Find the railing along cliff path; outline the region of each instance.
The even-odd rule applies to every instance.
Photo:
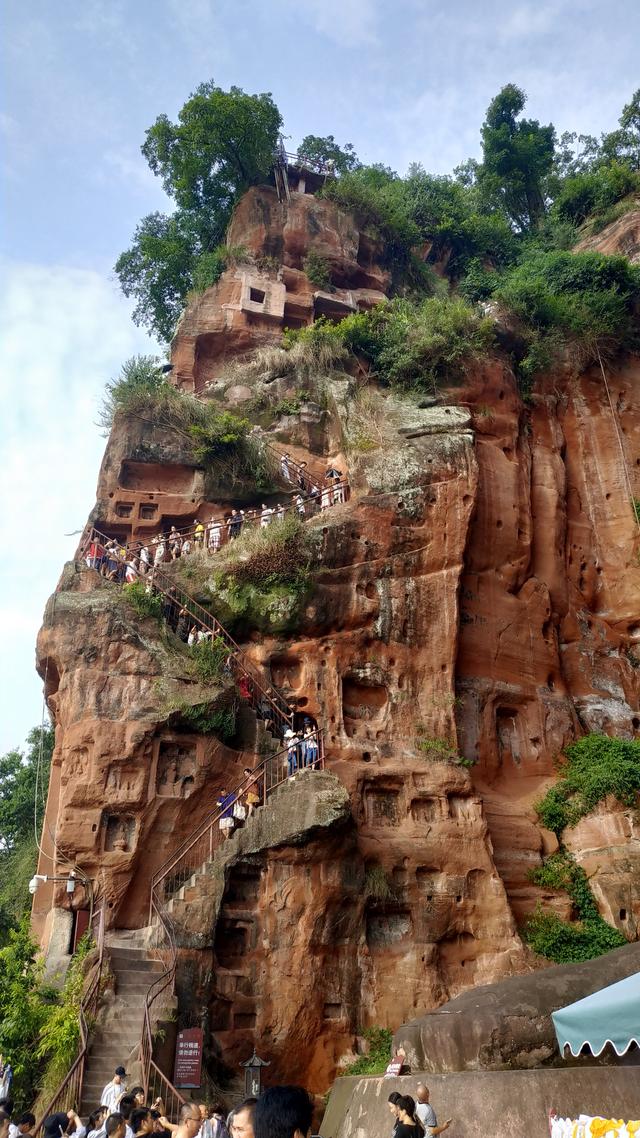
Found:
[[[40,1132],[44,1120],[51,1114],[80,1108],[90,1032],[98,1009],[104,958],[105,907],[103,901],[93,914],[90,929],[98,953],[90,984],[82,998],[79,1014],[79,1028],[80,1034],[77,1055],[65,1078],[43,1112],[33,1131],[36,1135]]]
[[[160,940],[153,949],[166,969],[149,989],[145,1001],[143,1035],[140,1048],[142,1079],[147,1101],[161,1097],[168,1111],[170,1102],[176,1107],[184,1100],[153,1061],[153,1038],[152,1027],[159,998],[174,984],[177,958],[177,944],[174,924],[168,905],[179,891],[193,876],[204,871],[224,841],[219,823],[237,801],[246,801],[246,794],[253,791],[261,804],[265,804],[270,794],[290,778],[291,747],[286,747],[266,757],[229,794],[225,805],[213,811],[160,867],[152,877],[150,896],[149,925],[156,925]],[[296,758],[297,769],[322,769],[325,761],[323,732],[317,730],[305,739],[307,743],[313,742],[315,758],[305,755],[304,744],[298,746]]]
[[[231,671],[239,680],[240,695],[264,718],[272,718],[281,733],[293,723],[293,713],[283,696],[267,680],[259,678],[254,667],[222,624],[190,595],[178,587],[167,573],[154,566],[146,575],[139,578],[146,586],[149,592],[158,594],[165,599],[164,614],[168,622],[178,618],[180,610],[184,609],[190,620],[200,630],[222,641],[229,650],[228,660]],[[97,572],[99,567],[97,549],[104,549],[110,539],[93,527],[84,536],[78,553],[89,567]],[[113,551],[114,558],[124,566],[126,562],[124,551]]]

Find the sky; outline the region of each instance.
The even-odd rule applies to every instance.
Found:
[[[384,162],[403,174],[411,161],[420,161],[429,172],[445,174],[469,156],[479,157],[479,130],[489,101],[505,83],[515,82],[528,93],[527,115],[565,130],[596,134],[614,128],[621,109],[640,84],[636,63],[640,29],[638,0],[539,0],[535,3],[495,0],[242,0],[5,0],[1,50],[2,92],[0,103],[2,226],[0,253],[0,408],[2,471],[0,627],[3,631],[0,661],[0,754],[23,743],[29,729],[42,721],[42,688],[34,669],[34,645],[44,606],[78,538],[64,536],[81,529],[92,506],[104,440],[95,424],[103,387],[131,354],[157,352],[159,347],[131,323],[129,303],[121,296],[111,268],[144,213],[171,207],[140,153],[145,131],[161,112],[173,118],[198,83],[214,78],[221,87],[239,86],[252,94],[270,90],[284,118],[289,150],[307,134],[333,134],[340,143],[351,141],[363,162]]]

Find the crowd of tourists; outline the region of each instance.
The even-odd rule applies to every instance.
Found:
[[[236,507],[219,516],[212,516],[208,521],[195,518],[190,526],[180,529],[173,525],[166,531],[146,541],[138,540],[123,543],[117,539],[110,539],[103,543],[93,536],[84,554],[88,566],[110,580],[129,583],[153,573],[155,568],[198,551],[213,555],[230,542],[234,541],[249,527],[267,528],[272,522],[284,520],[288,513],[294,513],[303,520],[347,501],[349,496],[349,484],[340,471],[333,467],[328,468],[322,484],[310,481],[302,469],[301,474],[294,471],[288,455],[283,455],[281,461],[281,474],[286,481],[297,480],[300,489],[293,492],[288,503],[282,502],[270,505],[263,502],[260,506],[246,510]],[[297,464],[298,472],[307,464]]]
[[[120,1065],[102,1092],[100,1104],[84,1123],[75,1110],[57,1112],[45,1118],[42,1124],[43,1138],[146,1138],[149,1134],[168,1138],[310,1138],[314,1110],[312,1098],[304,1088],[297,1086],[279,1086],[268,1088],[257,1097],[246,1098],[230,1110],[224,1103],[186,1102],[181,1108],[177,1120],[169,1120],[160,1098],[149,1104],[141,1085],[126,1089],[126,1070]],[[390,1138],[433,1138],[449,1129],[452,1119],[438,1124],[427,1086],[420,1082],[416,1089],[416,1098],[393,1091],[388,1098],[389,1110],[394,1118]],[[0,1102],[0,1138],[31,1138],[35,1133],[35,1116],[29,1112],[12,1119],[13,1103],[3,1098]]]
[[[391,1133],[391,1138],[432,1138],[446,1131],[451,1124],[452,1118],[439,1125],[434,1109],[430,1102],[430,1092],[425,1083],[418,1083],[416,1090],[416,1100],[410,1095],[403,1095],[398,1092],[391,1092],[387,1099],[390,1112],[394,1120]]]
[[[222,1103],[212,1104],[187,1102],[181,1107],[178,1118],[174,1121],[166,1117],[162,1101],[157,1099],[149,1105],[141,1085],[127,1090],[125,1068],[117,1067],[112,1080],[104,1087],[100,1103],[84,1123],[74,1109],[54,1113],[45,1118],[42,1124],[42,1138],[144,1138],[148,1135],[160,1135],[164,1138],[310,1138],[313,1113],[313,1101],[305,1089],[297,1086],[281,1086],[268,1088],[257,1098],[248,1098],[230,1110]],[[28,1112],[12,1121],[13,1103],[4,1098],[0,1103],[0,1138],[31,1138],[35,1133],[36,1117]]]

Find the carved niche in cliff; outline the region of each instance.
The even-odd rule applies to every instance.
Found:
[[[159,796],[178,798],[187,798],[193,793],[197,763],[195,748],[187,746],[172,740],[161,740],[159,749],[156,782],[156,791]]]
[[[117,799],[138,799],[143,789],[145,774],[144,769],[130,763],[115,762],[110,764],[107,770],[105,785],[105,794],[110,800]]]
[[[346,734],[351,738],[358,736],[365,738],[371,738],[369,727],[376,724],[380,724],[385,717],[389,700],[389,691],[377,669],[371,669],[367,666],[344,675],[342,681],[342,697],[343,719]]]
[[[110,813],[103,816],[104,848],[105,852],[117,852],[128,853],[133,851],[135,845],[136,827],[136,820],[133,815],[116,813]]]

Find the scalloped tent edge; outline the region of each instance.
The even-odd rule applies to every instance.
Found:
[[[572,1057],[578,1057],[584,1047],[588,1046],[594,1056],[598,1057],[609,1043],[619,1057],[625,1054],[633,1043],[640,1047],[640,973],[636,973],[552,1013],[552,1019],[561,1055],[565,1056],[565,1048],[569,1047]]]

